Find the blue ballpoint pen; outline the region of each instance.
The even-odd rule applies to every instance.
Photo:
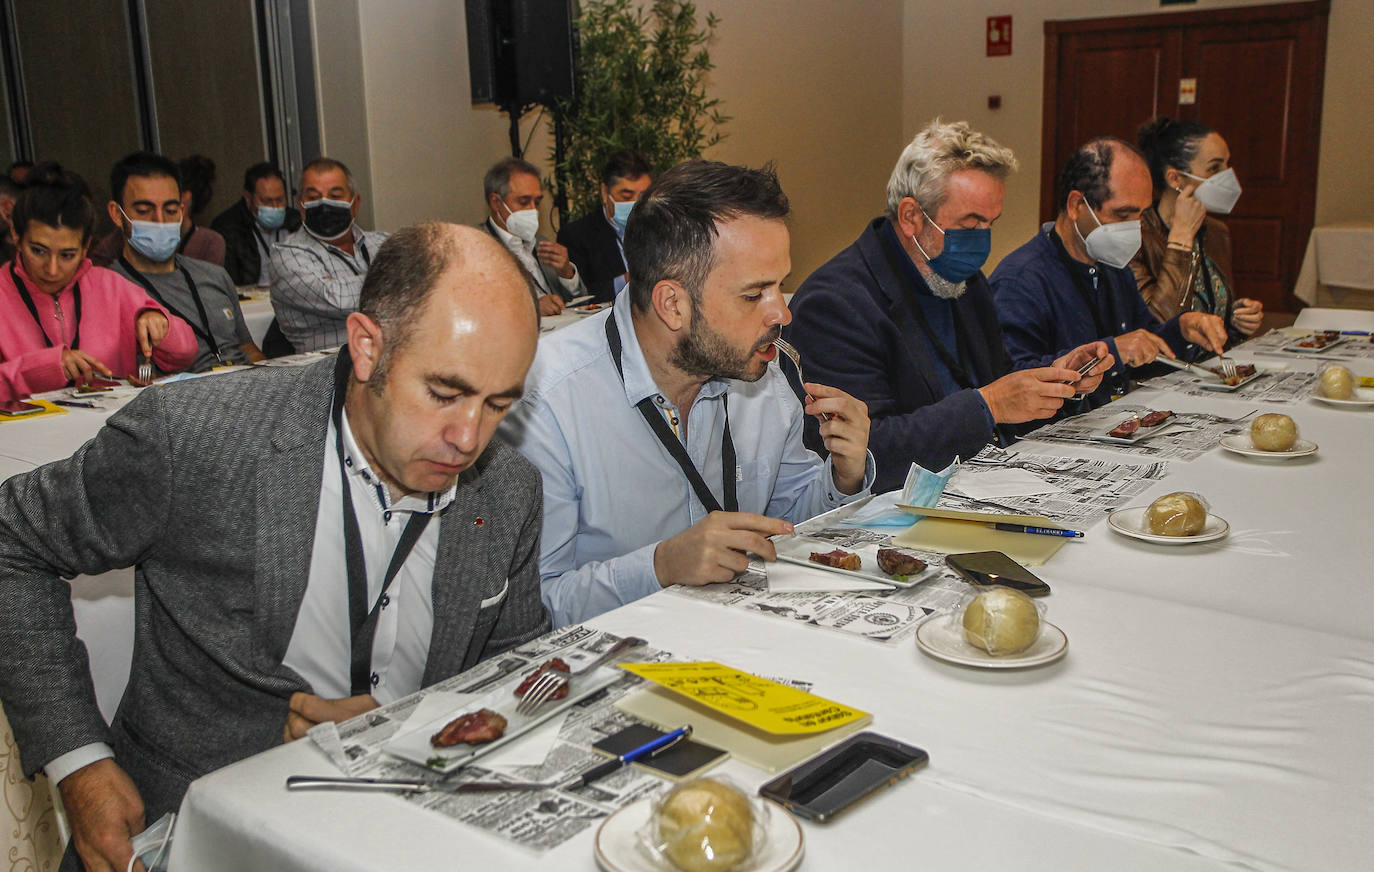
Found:
[[[653,756],[682,740],[691,737],[692,725],[686,725],[592,768],[559,785],[559,789],[571,789],[588,784],[611,773],[628,764],[647,757]]]
[[[1084,538],[1084,533],[1080,531],[1030,526],[1010,523],[994,523],[989,525],[998,530],[1012,532],[1054,536],[1065,538]]]

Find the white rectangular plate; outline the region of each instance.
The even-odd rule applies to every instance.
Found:
[[[1142,427],[1138,429],[1129,437],[1115,437],[1108,435],[1109,431],[1089,436],[1091,440],[1114,444],[1129,445],[1137,444],[1158,436],[1171,432],[1195,429],[1186,426],[1176,420],[1172,420],[1154,427]],[[1111,429],[1123,422],[1119,421]]]
[[[519,677],[502,683],[497,689],[470,701],[460,709],[447,713],[390,740],[384,747],[386,753],[445,774],[455,771],[513,740],[537,725],[601,690],[623,677],[625,673],[615,667],[600,667],[589,674],[573,678],[571,691],[565,699],[545,703],[531,716],[517,714],[516,708],[521,700],[514,695],[514,689],[538,664],[521,672]],[[480,745],[461,744],[446,748],[435,748],[431,743],[431,737],[455,718],[483,708],[491,709],[508,719],[506,731],[500,739]]]
[[[934,576],[937,568],[929,565],[923,572],[904,581],[896,577],[888,575],[878,567],[877,552],[880,547],[893,547],[874,543],[867,543],[857,547],[840,549],[860,555],[863,567],[858,571],[845,570],[826,566],[810,561],[808,556],[813,552],[827,553],[840,547],[826,540],[811,538],[801,535],[774,537],[774,541],[779,560],[852,577],[875,581],[898,587],[911,587]]]

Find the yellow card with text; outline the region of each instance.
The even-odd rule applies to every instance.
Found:
[[[660,663],[621,663],[621,668],[748,725],[773,734],[806,734],[823,732],[858,720],[871,718],[869,714],[785,685],[714,662],[664,662]]]

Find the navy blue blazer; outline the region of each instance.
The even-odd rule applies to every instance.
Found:
[[[1191,359],[1198,349],[1183,339],[1177,317],[1163,324],[1152,314],[1138,290],[1131,268],[1116,269],[1099,263],[1091,267],[1073,260],[1071,264],[1087,288],[1095,275],[1098,282],[1092,301],[1099,310],[1096,318],[1049,234],[1055,231],[1049,223],[1029,241],[1005,257],[994,271],[990,281],[1008,351],[1017,369],[1045,366],[1075,348],[1098,339],[1105,341],[1117,362],[1091,398],[1093,406],[1109,402],[1113,385],[1125,390],[1129,379],[1155,374],[1156,369],[1126,368],[1117,349],[1114,337],[1139,329],[1147,329],[1163,338],[1180,358]]]
[[[878,465],[874,493],[901,487],[912,461],[938,471],[958,456],[969,459],[991,441],[1009,442],[1015,438],[1007,428],[996,427],[982,395],[972,387],[946,395],[937,375],[938,360],[906,299],[908,277],[896,271],[900,264],[881,235],[887,217],[874,218],[858,239],[808,277],[792,299],[793,322],[783,333],[799,349],[808,380],[837,387],[867,403],[871,420],[869,446]],[[969,280],[964,295],[951,302],[964,332],[960,339],[965,367],[978,387],[1012,371],[987,283],[981,272]],[[816,438],[819,424],[808,415],[809,437]]]
[[[614,279],[626,273],[626,266],[621,253],[617,234],[605,217],[603,210],[599,207],[588,214],[562,227],[558,232],[557,241],[568,249],[568,256],[576,266],[589,293],[593,294],[595,302],[612,302],[614,298]]]

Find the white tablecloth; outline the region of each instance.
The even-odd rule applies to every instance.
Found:
[[[1367,309],[1374,308],[1374,278],[1374,222],[1361,221],[1339,223],[1314,227],[1309,238],[1301,270],[1293,291],[1298,298],[1311,305],[1336,306]]]
[[[1374,467],[1367,448],[1374,412],[1307,403],[1282,407],[1321,448],[1312,459],[1281,463],[1251,461],[1217,450],[1172,467],[1170,476],[1139,499],[1139,505],[1168,490],[1198,489],[1232,525],[1231,536],[1214,545],[1165,548],[1126,540],[1100,524],[1037,572],[1054,587],[1047,615],[1071,640],[1067,658],[1044,668],[1000,673],[938,663],[907,644],[896,648],[663,593],[600,617],[594,626],[643,636],[682,657],[716,659],[748,670],[815,681],[815,692],[875,713],[874,729],[928,749],[931,766],[830,826],[806,825],[808,869],[1363,869],[1374,852],[1374,756],[1367,751],[1374,723],[1374,587],[1368,583],[1368,522],[1374,508]],[[460,856],[465,867],[592,870],[592,829],[542,858],[393,797],[286,793],[287,774],[327,774],[333,767],[310,745],[298,744],[267,752],[195,782],[183,807],[173,868],[215,871],[248,866],[286,870],[434,869]],[[1131,400],[1167,408],[1242,414],[1255,406],[1237,401],[1143,392]],[[752,787],[769,777],[732,760],[725,770]],[[1027,443],[1020,450],[1081,454],[1094,450]]]

